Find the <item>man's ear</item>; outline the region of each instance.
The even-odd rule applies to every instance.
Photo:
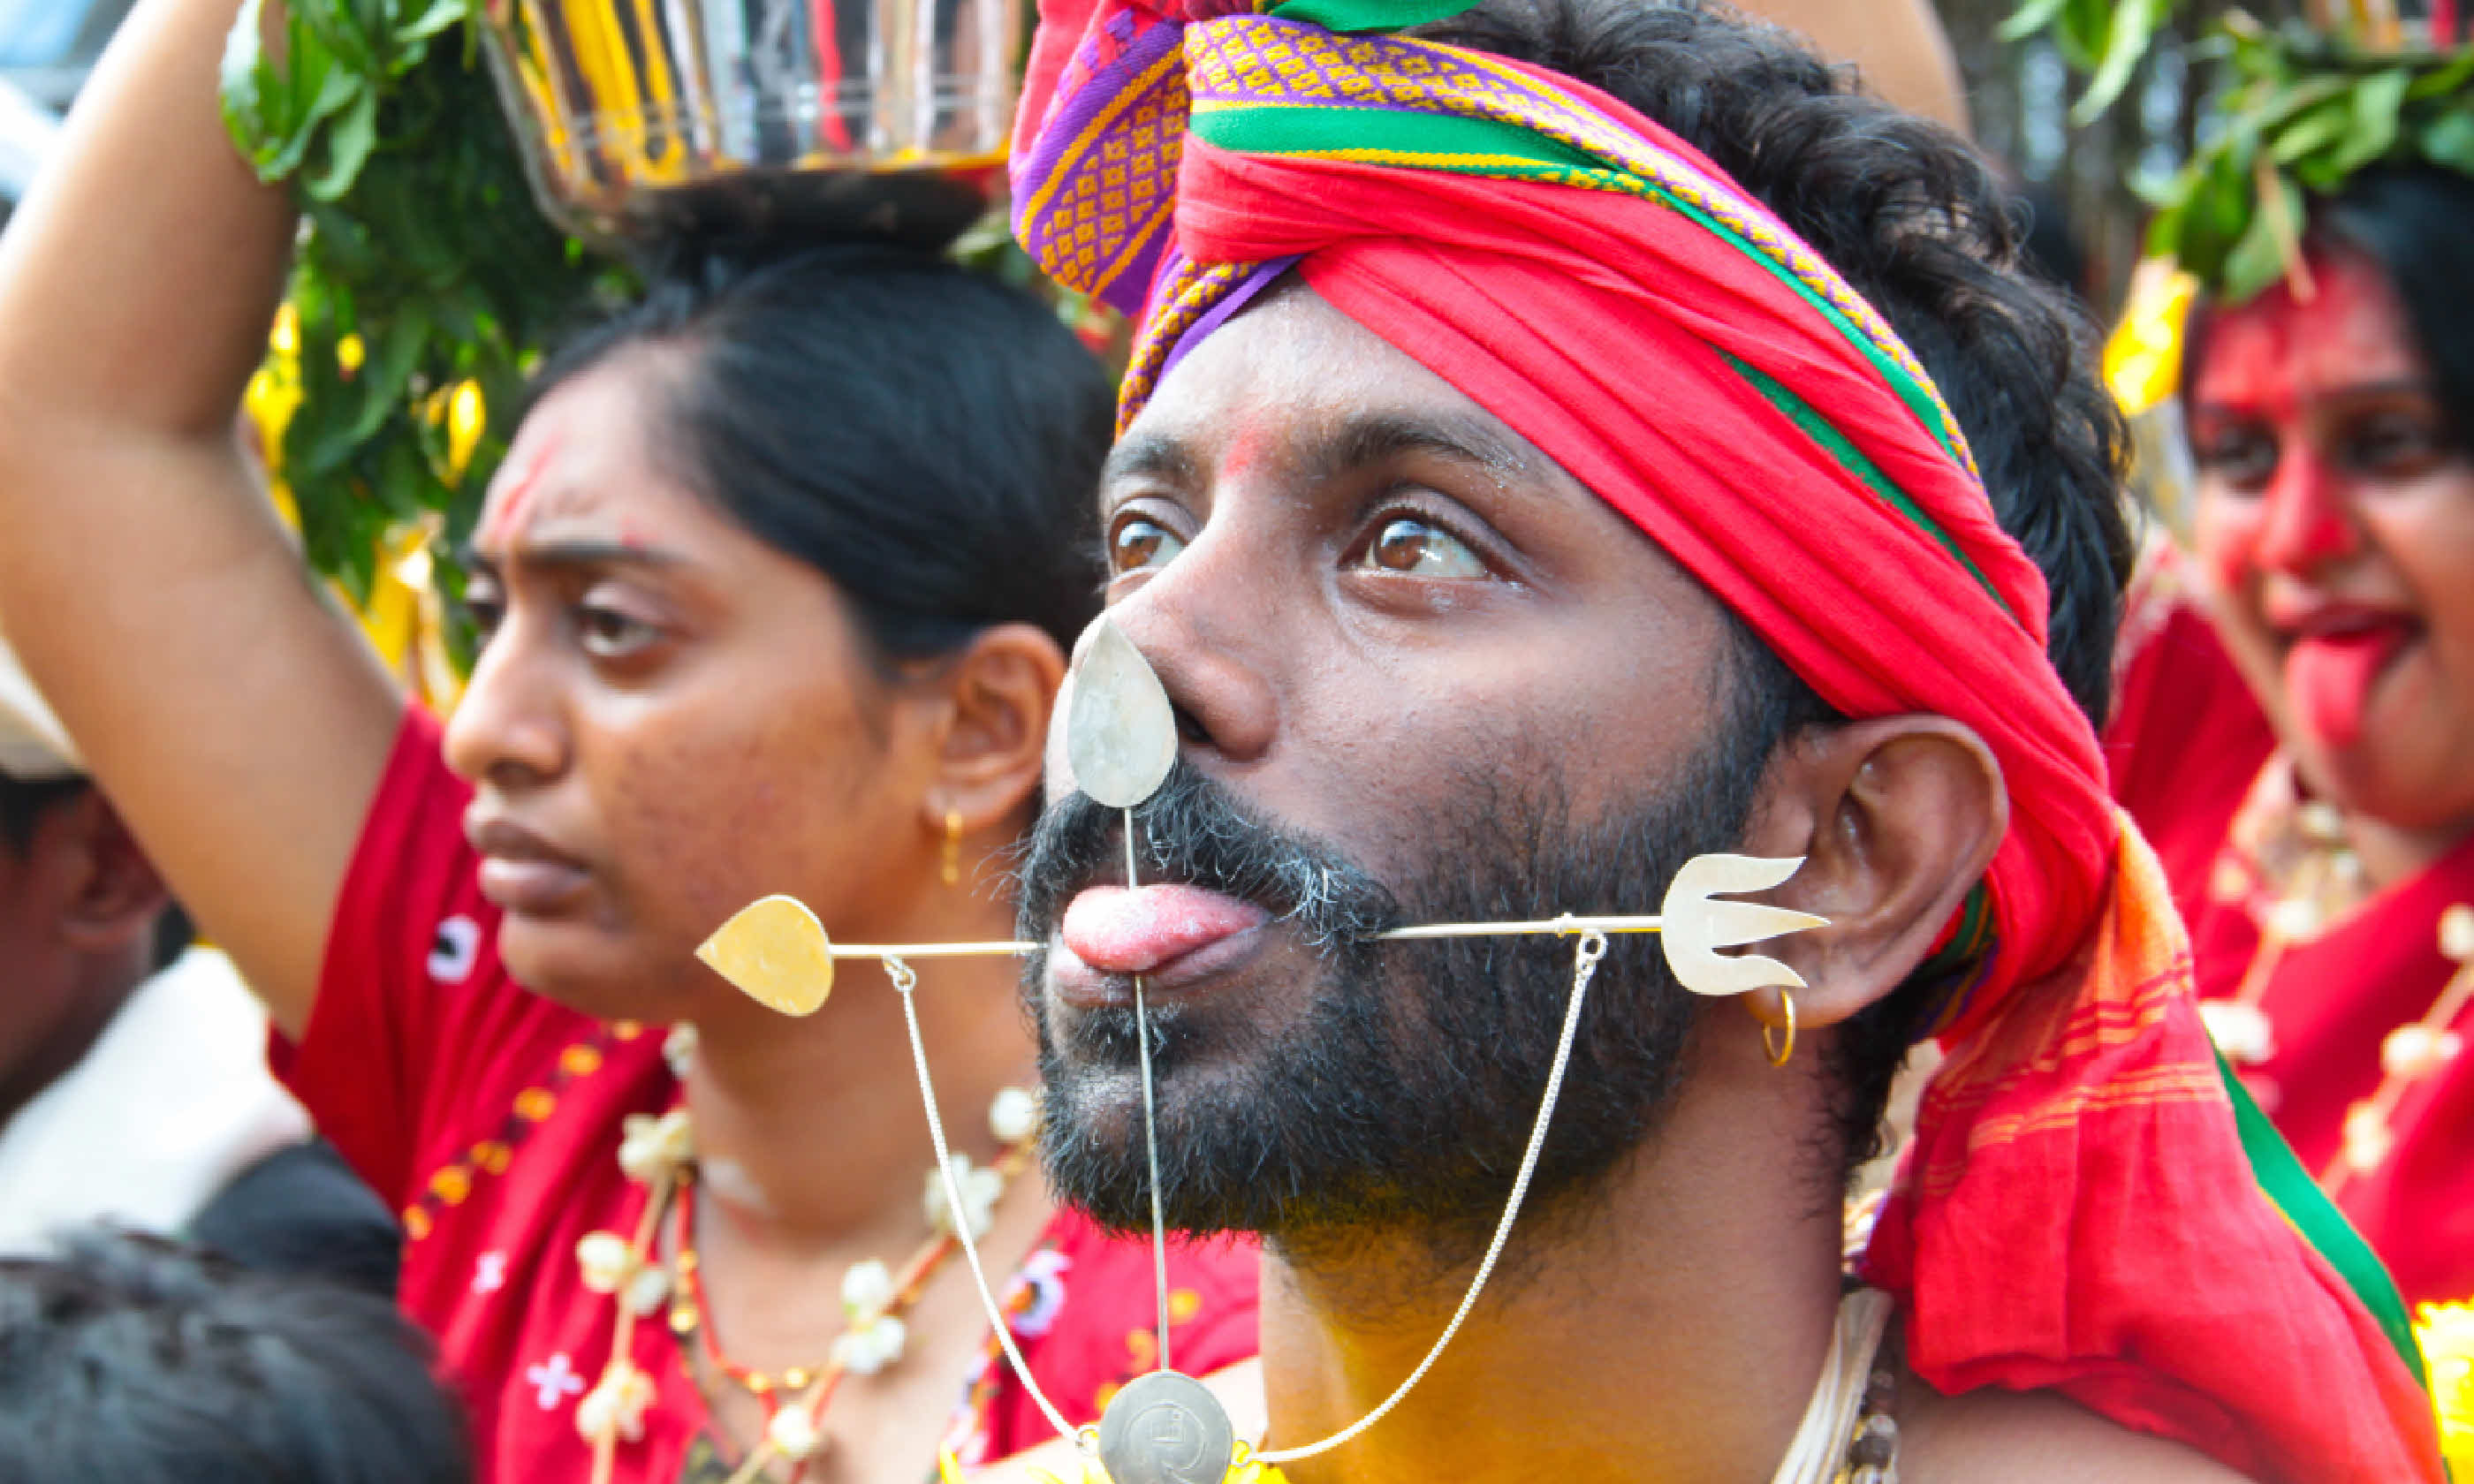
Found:
[[[42,857],[44,873],[61,887],[58,930],[72,946],[88,953],[117,952],[141,936],[150,935],[170,899],[168,891],[152,863],[100,790],[91,789],[45,813],[31,848]]]
[[[1755,949],[1793,967],[1808,987],[1794,992],[1797,1022],[1808,1028],[1840,1022],[1894,991],[1925,957],[1985,872],[2007,830],[2008,801],[2000,765],[1975,730],[1948,717],[1916,714],[1873,719],[1814,730],[1780,750],[1742,849],[1755,856],[1805,856],[1803,868],[1767,899],[1829,919],[1829,925],[1783,938]],[[1771,1020],[1776,995],[1764,993],[1754,1013]]]
[[[1032,800],[1041,781],[1050,717],[1065,672],[1065,657],[1054,638],[1033,625],[1010,623],[994,626],[979,634],[963,653],[938,670],[946,703],[934,777],[923,800],[928,828],[941,836],[952,815],[964,834],[1010,826]]]

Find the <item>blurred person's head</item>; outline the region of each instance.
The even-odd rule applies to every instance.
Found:
[[[736,995],[692,961],[695,945],[751,898],[782,891],[809,902],[837,938],[967,907],[1005,921],[1000,858],[1032,816],[1047,715],[1069,645],[1097,604],[1089,496],[1109,433],[1109,392],[1103,371],[1054,313],[1027,296],[935,257],[875,247],[740,258],[725,251],[684,254],[639,303],[565,351],[546,368],[480,518],[472,593],[488,636],[448,735],[449,762],[476,784],[472,828],[484,856],[482,891],[506,911],[498,944],[510,971],[528,986],[598,1015],[692,1018],[703,995]]]
[[[2453,835],[2474,826],[2474,276],[2466,273],[2465,245],[2474,241],[2474,180],[2435,168],[2370,170],[2313,205],[2302,262],[2306,271],[2243,304],[2213,306],[2195,323],[2187,372],[2193,450],[2199,474],[2196,542],[2216,592],[2221,632],[2312,789],[2342,807],[2406,829]]]
[[[166,887],[109,802],[84,775],[74,752],[5,645],[0,645],[0,1124],[81,1060],[136,986],[158,966],[162,934],[172,915]]]
[[[116,1484],[460,1484],[471,1472],[460,1415],[430,1371],[426,1343],[387,1299],[337,1285],[255,1274],[202,1252],[150,1236],[90,1232],[69,1239],[56,1258],[0,1260],[0,1478],[14,1480],[109,1480]]]

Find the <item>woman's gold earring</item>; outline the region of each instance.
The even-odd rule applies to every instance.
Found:
[[[1795,1044],[1797,1025],[1795,1004],[1789,993],[1783,989],[1778,992],[1783,1014],[1783,1040],[1777,1038],[1778,1028],[1763,1020],[1761,1034],[1764,1052],[1773,1067],[1783,1067],[1791,1057]]]
[[[960,852],[962,830],[962,821],[958,811],[949,808],[944,817],[944,839],[942,851],[941,879],[946,886],[958,885],[961,877],[960,865]]]

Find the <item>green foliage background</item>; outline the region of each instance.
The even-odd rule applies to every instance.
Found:
[[[2372,50],[2348,36],[2322,34],[2291,17],[2273,26],[2235,8],[2218,16],[2204,55],[2220,63],[2226,76],[2218,132],[2151,200],[2158,210],[2147,231],[2148,251],[2172,257],[2220,296],[2235,302],[2248,299],[2281,277],[2303,228],[2308,195],[2331,195],[2350,175],[2372,164],[2419,161],[2474,175],[2474,50],[2436,51],[2424,45]],[[2091,77],[2072,118],[2089,125],[2117,103],[2152,46],[2183,8],[2182,0],[2025,0],[2001,30],[2005,41],[2049,35],[2068,61]]]
[[[290,297],[299,313],[302,399],[283,435],[279,465],[297,502],[308,562],[360,598],[367,594],[383,534],[436,511],[449,550],[467,535],[513,428],[525,373],[543,346],[631,291],[625,268],[589,252],[541,216],[481,51],[477,0],[290,0],[280,59],[258,46],[259,3],[250,0],[232,34],[220,80],[225,117],[236,143],[263,180],[291,182],[304,216]],[[488,421],[472,458],[459,471],[450,465],[445,422],[429,411],[432,395],[470,377],[481,389]],[[343,345],[355,337],[365,352],[357,371],[347,371]]]

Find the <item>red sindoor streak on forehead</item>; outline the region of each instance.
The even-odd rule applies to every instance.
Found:
[[[513,539],[519,528],[523,513],[539,491],[562,445],[562,436],[556,431],[546,432],[523,464],[506,476],[497,515],[484,525],[483,538],[494,544],[503,545]]]

